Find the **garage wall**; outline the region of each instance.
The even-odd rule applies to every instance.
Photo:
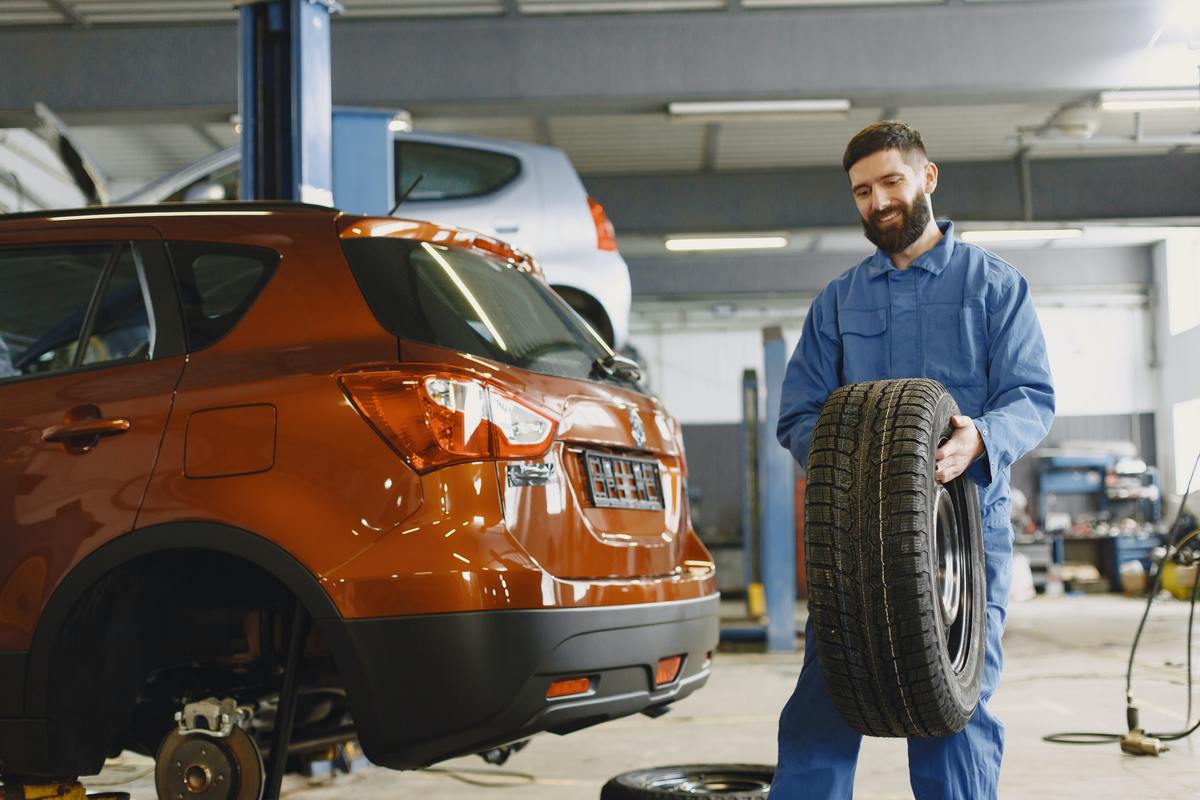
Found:
[[[741,377],[744,369],[762,370],[762,332],[764,324],[782,325],[790,353],[799,337],[807,301],[799,295],[792,309],[778,295],[766,303],[737,301],[747,315],[719,320],[701,304],[680,305],[680,313],[671,319],[661,299],[636,298],[631,340],[648,367],[651,386],[683,424],[692,486],[698,494],[697,523],[706,541],[734,540],[740,527],[741,439]],[[1036,270],[1050,279],[1034,282],[1034,297],[1058,391],[1058,416],[1044,446],[1051,447],[1077,441],[1132,441],[1149,463],[1157,463],[1161,445],[1161,428],[1156,429],[1158,373],[1155,364],[1155,321],[1149,285],[1097,285],[1068,287],[1065,275],[1087,276],[1094,259],[1084,252],[1058,251],[1054,271],[1040,251]],[[1151,263],[1151,248],[1122,248],[1105,257],[1105,273],[1123,276],[1142,274],[1148,281],[1152,271],[1139,265]],[[1037,487],[1034,459],[1028,457],[1013,467],[1013,485],[1032,497]],[[1200,397],[1200,369],[1191,369],[1194,385],[1174,386],[1183,377],[1172,376],[1172,398]],[[1200,352],[1200,326],[1191,332],[1196,339],[1176,342],[1170,354],[1179,358]],[[1114,260],[1123,257],[1130,263],[1114,272]],[[1020,268],[1022,255],[1018,252],[1006,256]]]
[[[1194,324],[1200,322],[1200,229],[1184,230],[1154,248],[1153,256],[1158,298],[1158,353],[1159,357],[1157,410],[1159,450],[1165,477],[1164,488],[1169,492],[1181,494],[1200,446],[1200,325]]]
[[[1061,297],[1045,303],[1035,299],[1056,384],[1059,416],[1077,416],[1142,413],[1155,410],[1155,373],[1152,367],[1153,317],[1145,300],[1135,294],[1078,301],[1070,305]],[[727,424],[741,421],[741,377],[744,369],[755,369],[762,376],[762,335],[759,327],[732,327],[726,330],[694,329],[686,321],[670,326],[633,327],[630,338],[648,367],[652,390],[657,391],[672,413],[686,424]],[[799,339],[800,325],[793,321],[783,327],[789,353]]]

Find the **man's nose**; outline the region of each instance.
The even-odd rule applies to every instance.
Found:
[[[890,207],[893,205],[892,200],[884,190],[880,189],[873,189],[871,197],[872,211],[881,211]]]

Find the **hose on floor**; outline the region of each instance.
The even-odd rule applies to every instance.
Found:
[[[1200,462],[1199,452],[1190,474],[1174,521],[1169,531],[1169,539],[1162,558],[1155,571],[1145,607],[1131,646],[1126,673],[1126,714],[1129,733],[1093,732],[1066,732],[1049,734],[1042,737],[1044,741],[1061,744],[1088,745],[1122,742],[1131,734],[1140,730],[1138,708],[1133,704],[1132,679],[1135,657],[1150,611],[1161,587],[1163,570],[1167,561],[1200,535],[1200,528],[1180,537],[1180,525]],[[1192,650],[1194,615],[1200,578],[1193,583],[1189,609],[1187,641],[1187,688],[1188,706],[1184,730],[1172,732],[1146,732],[1141,735],[1141,740],[1175,741],[1188,737],[1200,728],[1200,719],[1191,725],[1193,698]]]

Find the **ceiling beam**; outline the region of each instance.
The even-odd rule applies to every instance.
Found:
[[[219,140],[202,125],[197,124],[190,127],[196,135],[213,149],[214,152],[224,150],[228,145]]]
[[[844,171],[840,167],[727,172],[584,177],[588,192],[604,204],[618,231],[639,234],[697,233],[776,230],[853,225],[858,219]],[[1200,155],[1171,155],[1029,160],[1029,221],[1190,218],[1200,216]],[[933,198],[935,213],[955,219],[981,221],[1017,221],[1027,217],[1020,175],[1011,160],[940,164],[939,186]]]
[[[89,28],[90,24],[88,20],[80,14],[74,5],[73,0],[44,0],[48,5],[76,28]]]
[[[1063,100],[1130,83],[1129,61],[1138,57],[1161,21],[1158,4],[1137,0],[1048,0],[1044,2],[769,10],[614,15],[504,16],[499,18],[336,20],[332,30],[334,102],[338,104],[396,106],[423,113],[459,108],[494,114],[498,108],[607,109],[660,109],[667,100],[790,97],[848,97],[863,105],[925,105],[966,100],[971,102]],[[96,109],[175,109],[196,106],[234,109],[237,96],[237,38],[234,24],[4,30],[0,35],[0,111],[23,111],[39,100],[62,112]]]
[[[861,254],[806,253],[769,251],[736,254],[666,253],[659,255],[627,256],[634,296],[675,299],[698,295],[735,302],[738,296],[812,295],[870,253],[873,248],[864,240]],[[1023,272],[1035,289],[1047,291],[1082,286],[1137,287],[1151,284],[1153,273],[1150,246],[1134,245],[1120,247],[1015,249],[1000,254]]]

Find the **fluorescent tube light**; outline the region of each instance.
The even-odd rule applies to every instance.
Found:
[[[1082,229],[1074,228],[1070,229],[1016,229],[974,230],[963,233],[961,237],[963,241],[974,243],[987,242],[1041,241],[1079,238],[1084,234]]]
[[[1181,110],[1200,109],[1200,90],[1192,89],[1180,89],[1176,90],[1138,90],[1101,92],[1101,110],[1112,112],[1130,112],[1164,110]]]
[[[722,115],[747,114],[763,114],[844,113],[850,110],[851,104],[848,99],[810,99],[804,100],[709,101],[687,102],[672,102],[668,104],[668,112],[674,116]]]
[[[775,249],[786,247],[789,240],[784,236],[733,236],[729,237],[706,237],[670,238],[665,241],[666,249],[673,252],[685,252],[731,250]]]

